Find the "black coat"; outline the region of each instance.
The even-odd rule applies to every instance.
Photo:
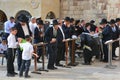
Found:
[[[76,30],[75,31],[77,36],[78,36],[83,32],[85,31],[80,27],[79,26],[75,26]]]
[[[119,30],[117,26],[115,26],[116,30],[115,33],[113,30],[112,33],[112,39],[116,39],[119,38]]]
[[[67,27],[64,23],[62,26],[63,31],[65,35],[65,39],[71,38],[70,27]]]
[[[103,42],[105,42],[112,39],[112,33],[113,35],[111,27],[109,25],[105,25],[107,26],[103,29],[102,35],[103,35],[102,41],[103,39]]]
[[[61,44],[63,40],[63,36],[61,30],[59,28],[57,34],[58,43]]]
[[[45,42],[50,43],[50,41],[53,39],[51,38],[56,38],[53,34],[53,27],[49,27],[45,32]]]
[[[17,34],[16,35],[17,37],[25,39],[25,35],[21,25],[18,21],[18,23],[16,23],[14,27],[18,28],[17,29]],[[27,24],[27,25],[30,36],[32,36],[32,32],[30,30],[28,23]]]
[[[35,43],[43,42],[43,37],[42,37],[39,35],[44,33],[37,28],[39,27],[36,27],[34,31],[34,37]]]

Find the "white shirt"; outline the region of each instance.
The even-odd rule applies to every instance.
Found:
[[[7,39],[8,43],[8,48],[17,48],[18,41],[17,43],[15,36],[16,35],[14,35],[10,33],[10,34]]]
[[[34,29],[36,28],[37,24],[35,23],[29,22],[29,26],[32,33],[33,35],[34,33]]]
[[[4,46],[1,42],[0,47],[0,53],[4,53],[2,52],[7,51],[7,44],[5,45]]]
[[[22,26],[23,31],[25,35],[26,37],[26,35],[30,35],[29,32],[27,25],[25,24],[26,25]]]
[[[22,59],[25,60],[30,60],[32,58],[33,48],[32,44],[28,42],[24,43],[20,43],[20,46],[23,50],[22,55]]]
[[[12,24],[10,20],[9,20],[5,22],[4,25],[4,29],[5,33],[10,33],[10,30],[13,26],[14,28],[15,23],[13,21]]]
[[[65,35],[61,26],[59,26],[60,31],[62,32],[63,38],[64,39],[65,39]]]

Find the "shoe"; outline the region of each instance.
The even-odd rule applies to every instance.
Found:
[[[12,73],[15,75],[18,75],[18,73],[16,72]]]
[[[120,57],[118,56],[114,55],[116,56],[112,56],[116,58],[116,57]]]
[[[59,69],[56,67],[54,67],[54,69]]]
[[[112,60],[117,60],[114,58],[112,58]]]
[[[104,60],[101,62],[103,62],[107,63],[108,61],[109,60]]]
[[[92,65],[89,63],[82,63],[82,65]]]
[[[59,66],[63,67],[63,65],[61,64],[56,64],[56,66]]]
[[[19,75],[19,77],[23,77],[23,75]]]
[[[26,78],[30,78],[32,76],[28,75],[26,76],[24,77]]]
[[[54,70],[56,68],[52,67],[48,67],[49,70]]]
[[[16,75],[9,73],[7,73],[7,76],[10,77],[14,77]]]
[[[43,62],[38,60],[37,63],[41,63]]]

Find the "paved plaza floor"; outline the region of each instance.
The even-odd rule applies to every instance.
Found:
[[[29,74],[31,75],[31,78],[27,79],[23,77],[21,79],[18,75],[14,77],[7,77],[6,74],[6,60],[4,60],[4,65],[0,65],[0,80],[120,80],[120,61],[112,61],[113,65],[114,65],[118,66],[114,69],[105,68],[105,67],[107,64],[108,63],[99,62],[101,61],[96,61],[91,65],[87,66],[89,65],[82,65],[80,60],[76,60],[79,62],[79,65],[69,68],[58,67],[58,69],[56,70],[49,70],[49,72],[47,72],[41,71],[42,74],[35,74],[30,72],[33,71],[34,71],[34,63],[33,59],[32,62]],[[17,64],[15,59],[15,66],[16,72],[18,72],[17,69]],[[39,63],[38,66],[38,68],[41,67],[41,63]],[[45,69],[47,64],[47,59],[46,58]],[[0,64],[1,62],[1,57],[0,59]]]

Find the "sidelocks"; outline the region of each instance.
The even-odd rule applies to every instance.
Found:
[[[42,42],[40,43],[32,45],[34,46],[34,50],[37,55],[37,48],[38,46],[42,46],[43,51],[42,56],[42,68],[38,69],[37,66],[37,59],[34,55],[34,71],[32,73],[42,74],[38,71],[44,71],[48,72],[48,70],[45,70],[45,61],[44,57],[45,53],[45,48],[47,44],[48,43],[44,43]]]
[[[109,40],[105,42],[106,45],[108,45],[108,65],[105,66],[107,68],[113,69],[117,67],[116,65],[112,65],[112,44],[113,42],[120,41],[120,38],[117,39],[115,40]],[[120,52],[119,52],[119,56],[120,56]],[[120,46],[119,47],[120,48]],[[120,57],[119,58],[120,58]]]

